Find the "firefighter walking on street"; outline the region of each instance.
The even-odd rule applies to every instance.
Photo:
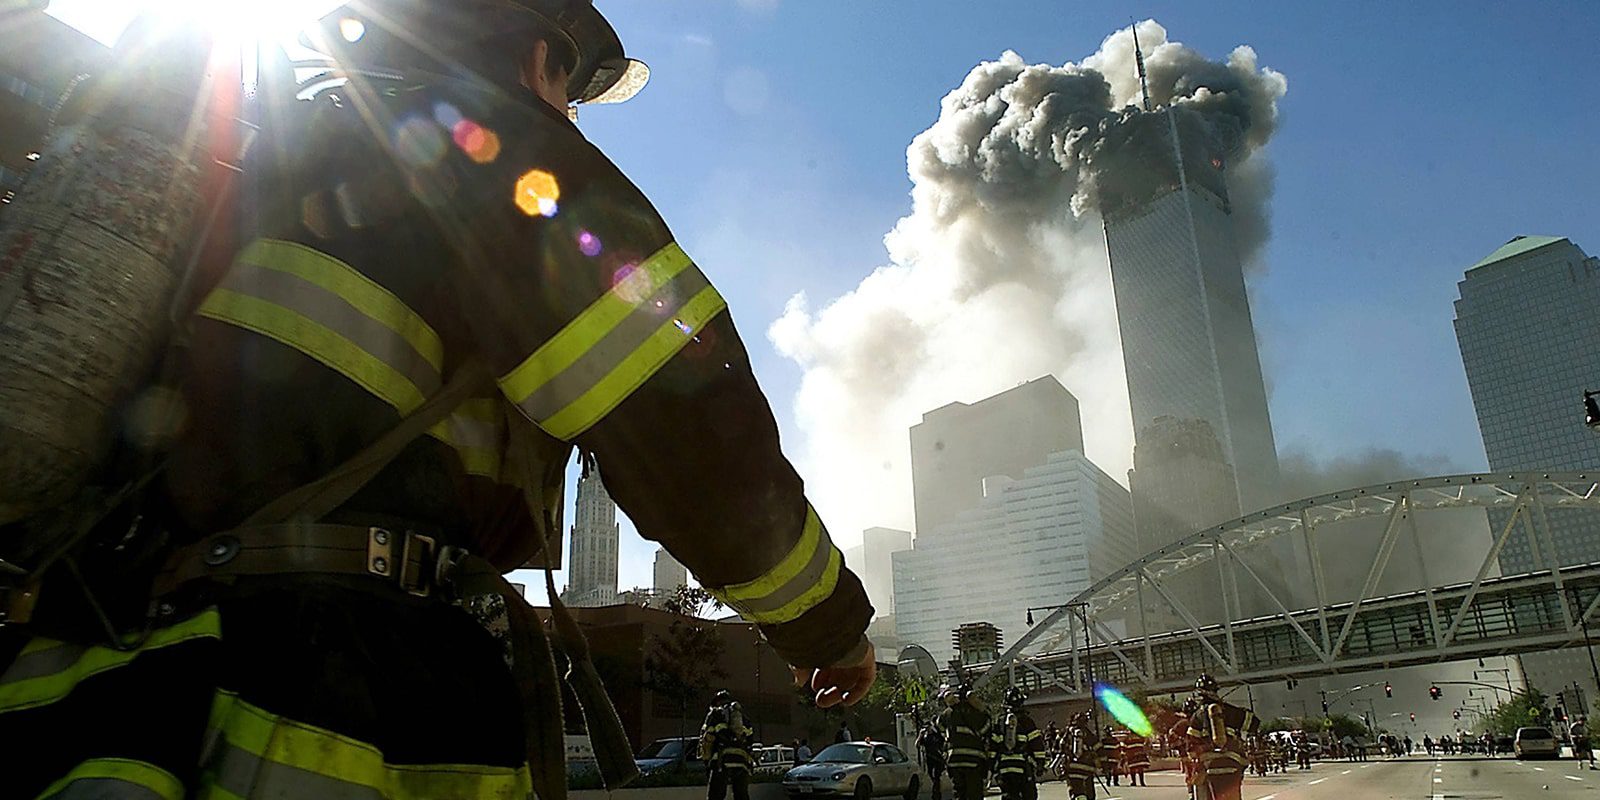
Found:
[[[720,690],[715,697],[715,704],[709,710],[701,731],[702,753],[708,768],[708,800],[725,800],[728,789],[732,789],[733,800],[749,800],[749,780],[752,767],[752,756],[750,752],[752,730],[746,725],[740,706],[727,690]]]
[[[1098,738],[1095,734],[1088,714],[1080,713],[1075,715],[1064,735],[1064,758],[1069,800],[1096,800],[1096,782],[1099,770]]]
[[[1129,786],[1145,786],[1145,775],[1150,765],[1150,749],[1148,740],[1144,737],[1133,734],[1124,742],[1122,752],[1122,767],[1129,780]]]
[[[969,684],[963,682],[952,688],[948,687],[941,693],[947,706],[937,720],[947,743],[948,756],[945,762],[952,782],[955,800],[982,800],[987,784],[987,768],[991,760],[989,745],[991,722],[989,714],[977,705]]]
[[[564,475],[576,450],[645,538],[660,543],[721,601],[755,625],[821,707],[858,702],[873,682],[876,659],[864,631],[874,611],[779,447],[778,428],[723,299],[640,190],[572,122],[577,105],[622,101],[641,88],[648,74],[589,0],[368,0],[335,12],[304,35],[319,54],[307,84],[277,48],[259,62],[255,145],[238,161],[236,190],[211,239],[190,245],[202,253],[180,347],[150,393],[183,414],[149,441],[148,469],[106,465],[107,502],[62,510],[74,558],[39,568],[26,587],[0,580],[0,730],[5,796],[124,797],[560,797],[565,792],[562,693],[544,624],[502,574],[532,561],[560,564]],[[555,632],[606,778],[634,776],[631,753],[573,621],[551,591]],[[142,71],[102,87],[92,77],[80,106],[137,98]]]
[[[1260,725],[1253,712],[1220,699],[1218,683],[1209,674],[1201,674],[1197,680],[1195,691],[1199,706],[1186,732],[1199,756],[1199,765],[1208,794],[1206,800],[1240,800],[1245,769],[1248,765],[1247,742],[1258,734]]]
[[[1036,800],[1038,795],[1037,781],[1045,766],[1044,734],[1025,708],[1025,694],[1014,685],[1005,691],[1005,710],[993,728],[990,737],[990,749],[994,756],[994,764],[1003,800]]]
[[[940,800],[942,793],[941,780],[946,768],[947,750],[947,742],[936,720],[924,725],[917,735],[916,743],[919,759],[930,780],[932,800]]]

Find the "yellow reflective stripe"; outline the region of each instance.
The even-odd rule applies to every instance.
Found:
[[[127,800],[183,800],[184,786],[172,773],[147,762],[120,758],[96,758],[82,761],[64,777],[54,783],[38,796],[38,800],[47,800],[63,795],[70,786],[74,791],[72,797],[92,797],[123,798]]]
[[[499,381],[513,402],[520,402],[576,361],[662,286],[692,265],[692,261],[674,241],[650,257],[623,280],[583,311],[570,323]]]
[[[952,757],[963,756],[975,757],[980,759],[984,759],[988,758],[988,753],[984,751],[970,748],[958,748],[951,748],[950,753]]]
[[[292,274],[337,295],[368,316],[382,323],[404,338],[438,371],[443,371],[443,345],[438,335],[426,322],[395,295],[351,266],[329,255],[298,243],[272,239],[258,239],[245,247],[236,260],[250,265]]]
[[[218,288],[211,293],[198,310],[199,315],[247,329],[290,346],[340,373],[404,414],[422,405],[425,398],[417,386],[389,363],[353,343],[338,332],[285,307],[231,290]]]
[[[643,345],[637,348],[595,385],[553,416],[534,420],[551,435],[563,440],[569,440],[590,428],[641,386],[675,355],[715,316],[725,310],[726,303],[714,287],[707,286],[686,303],[675,317],[662,323]]]
[[[760,623],[775,624],[794,620],[831,595],[836,586],[843,556],[833,544],[812,507],[808,504],[800,538],[786,556],[775,566],[754,580],[739,584],[708,589],[714,596],[749,620]]]
[[[153,631],[137,649],[126,651],[101,646],[89,647],[70,664],[51,673],[14,681],[6,681],[4,675],[0,675],[0,711],[12,711],[45,705],[64,698],[82,681],[94,675],[128,664],[143,653],[201,638],[220,638],[220,616],[215,609],[210,609],[182,622]]]
[[[378,796],[392,800],[430,800],[434,798],[493,798],[497,800],[524,800],[533,790],[527,766],[516,768],[458,764],[396,765],[386,763],[377,747],[318,727],[274,715],[227,692],[218,692],[212,718],[220,727],[207,737],[215,742],[207,759],[207,779],[226,792],[246,797],[265,796],[334,798]]]

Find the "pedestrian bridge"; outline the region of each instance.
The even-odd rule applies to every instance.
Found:
[[[1580,644],[1600,625],[1600,563],[1563,567],[1549,518],[1552,510],[1600,510],[1600,474],[1538,473],[1452,475],[1381,484],[1300,500],[1209,528],[1137,560],[1065,602],[984,669],[982,683],[1004,676],[1044,702],[1087,696],[1095,681],[1156,692],[1189,688],[1198,672],[1209,672],[1225,683],[1248,683],[1538,651]],[[1428,585],[1428,557],[1418,532],[1417,515],[1458,508],[1488,509],[1492,542],[1473,580],[1444,586]],[[1348,602],[1329,603],[1323,572],[1324,549],[1338,555],[1341,532],[1360,519],[1383,521],[1381,540],[1360,593]],[[1290,592],[1276,576],[1265,576],[1239,553],[1274,542],[1302,574]],[[1412,572],[1422,578],[1416,590],[1382,596],[1373,594],[1399,545],[1409,538]],[[1184,576],[1205,575],[1230,613],[1203,621],[1177,587]],[[1524,537],[1539,570],[1524,574],[1497,577],[1499,554],[1514,535]],[[1158,628],[1149,622],[1152,608],[1179,622],[1176,629],[1135,635],[1116,633]],[[1250,586],[1252,602],[1271,611],[1251,618],[1241,615],[1240,583]],[[1297,591],[1321,601],[1298,610],[1288,596]]]

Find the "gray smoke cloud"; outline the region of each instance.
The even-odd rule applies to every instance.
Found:
[[[1080,64],[1030,64],[1013,51],[979,65],[941,102],[939,120],[913,140],[906,154],[914,209],[884,237],[889,259],[850,292],[814,308],[808,297],[796,294],[768,333],[777,350],[804,369],[795,409],[804,438],[798,459],[813,499],[839,538],[849,543],[867,525],[911,526],[908,429],[925,412],[953,401],[974,401],[1044,374],[1053,374],[1081,400],[1088,456],[1120,481],[1131,464],[1132,430],[1111,285],[1098,209],[1105,180],[1116,177],[1119,159],[1165,142],[1165,116],[1135,110],[1140,94],[1131,28],[1114,33]],[[1184,129],[1203,129],[1225,159],[1242,254],[1251,259],[1266,238],[1272,172],[1259,154],[1277,125],[1277,102],[1287,91],[1283,75],[1258,65],[1255,52],[1243,45],[1218,62],[1168,39],[1164,28],[1148,19],[1138,25],[1154,103],[1172,106]]]

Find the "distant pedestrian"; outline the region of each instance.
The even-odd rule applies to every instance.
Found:
[[[846,722],[841,721],[835,737],[835,743],[844,743],[854,741],[852,733],[848,727]]]
[[[796,765],[808,763],[812,759],[813,754],[806,738],[796,739],[795,748],[795,755]]]

